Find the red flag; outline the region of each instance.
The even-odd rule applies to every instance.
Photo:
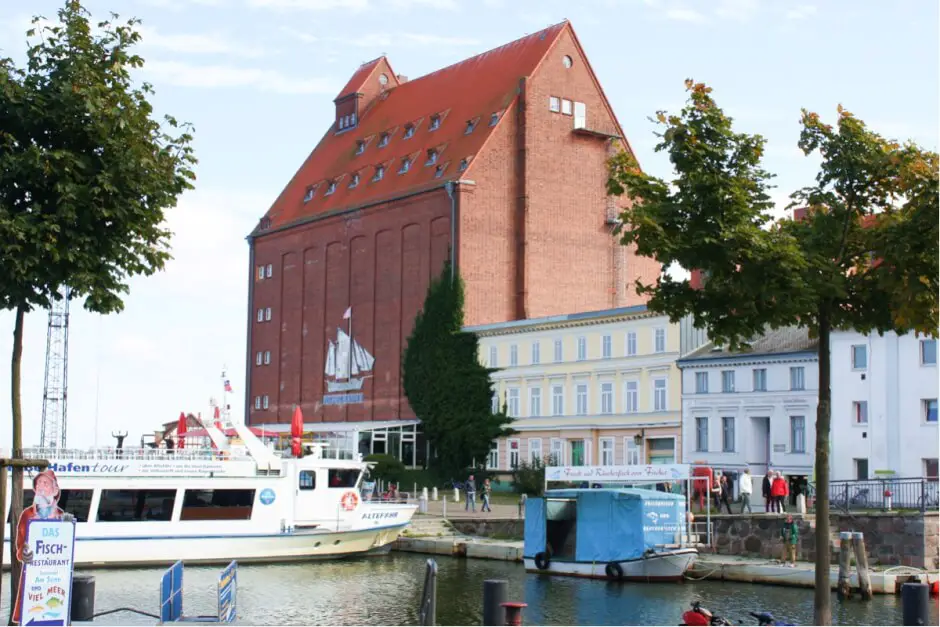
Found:
[[[177,429],[177,449],[184,449],[184,440],[187,429],[187,420],[184,412],[181,412],[179,417]]]
[[[215,426],[217,429],[222,430],[222,427],[220,419],[220,409],[217,405],[214,410],[214,414]]]
[[[303,434],[303,418],[300,406],[296,406],[294,412],[291,425],[291,438],[292,454],[296,457],[301,457],[302,453],[302,446],[301,441]]]

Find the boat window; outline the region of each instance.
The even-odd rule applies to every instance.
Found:
[[[176,494],[176,490],[102,490],[96,520],[100,522],[159,521],[167,521],[171,520]]]
[[[315,471],[304,470],[299,472],[299,490],[311,490],[315,489],[316,483],[316,476]]]
[[[250,520],[256,491],[252,489],[208,489],[206,490],[185,490],[180,520]]]
[[[329,487],[334,488],[350,488],[355,487],[360,473],[359,469],[329,469]]]
[[[76,522],[88,522],[88,518],[90,511],[90,507],[93,494],[93,490],[62,489],[60,493],[58,505],[64,512],[72,514],[75,518]],[[31,506],[33,501],[34,492],[31,488],[24,490],[24,508]],[[9,523],[11,513],[8,511],[7,523]]]

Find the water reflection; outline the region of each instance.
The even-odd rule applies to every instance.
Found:
[[[717,613],[754,625],[747,612],[768,609],[780,619],[799,624],[812,624],[812,590],[713,582],[688,582],[684,584],[614,584],[570,578],[527,575],[518,564],[439,557],[438,625],[479,625],[482,621],[482,584],[488,578],[508,579],[510,599],[528,603],[523,622],[529,625],[678,625],[682,613],[695,598]],[[278,625],[415,625],[426,557],[394,553],[388,557],[346,561],[270,566],[243,566],[239,568],[238,611],[240,624]],[[161,569],[94,571],[97,587],[97,611],[130,605],[156,614]],[[843,625],[901,624],[900,597],[878,595],[870,604],[856,600],[841,604],[833,598],[833,623]],[[184,582],[184,605],[187,615],[215,614],[215,586],[220,567],[186,567]],[[99,625],[153,625],[153,619],[118,613],[95,621]],[[0,606],[3,618],[8,614],[8,594],[4,594]],[[931,602],[931,624],[938,624],[937,603]],[[3,575],[3,592],[8,590],[8,574]]]

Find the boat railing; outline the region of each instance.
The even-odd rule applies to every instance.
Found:
[[[23,450],[24,457],[28,459],[36,459],[122,461],[252,461],[251,455],[225,453],[212,449],[167,449],[145,448],[110,448],[71,449],[51,448],[29,448]]]

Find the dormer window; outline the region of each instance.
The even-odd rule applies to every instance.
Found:
[[[328,182],[328,184],[327,189],[324,196],[328,196],[334,193],[336,189],[336,180],[332,180]]]
[[[306,203],[312,200],[314,196],[315,192],[316,186],[308,186],[304,195],[303,202]]]
[[[495,112],[491,114],[489,125],[490,126],[495,126],[499,120],[499,116],[500,117],[498,112]]]
[[[353,113],[349,115],[349,126],[355,126],[356,124],[356,115],[357,114]]]
[[[424,166],[429,166],[434,164],[437,162],[438,154],[436,150],[431,149],[427,151],[427,159]]]
[[[477,122],[477,118],[472,120],[468,120],[466,126],[465,130],[465,134],[468,135],[472,133],[474,129]]]
[[[379,148],[385,147],[389,142],[390,137],[389,133],[382,133],[379,140],[378,145]]]
[[[433,131],[439,128],[441,123],[441,116],[436,114],[431,116],[429,124],[429,131]]]
[[[359,173],[354,173],[351,177],[350,183],[348,187],[352,189],[358,186],[360,178],[360,177]]]
[[[405,126],[403,138],[406,139],[413,137],[415,130],[415,125],[409,124]]]
[[[435,170],[434,178],[441,178],[443,174],[445,169],[445,165],[438,165]]]
[[[357,145],[355,154],[360,155],[364,153],[366,145],[366,142],[363,140],[359,140],[358,142],[357,140]]]
[[[404,158],[398,172],[399,174],[403,174],[409,171],[411,163],[411,158]]]
[[[381,180],[384,176],[384,166],[376,166],[376,170],[372,180],[374,182]]]
[[[458,168],[458,172],[463,172],[468,166],[469,162],[469,158],[465,158],[461,160],[461,161]]]
[[[344,117],[340,117],[338,120],[338,129],[340,130],[344,129],[344,122],[345,118]]]

